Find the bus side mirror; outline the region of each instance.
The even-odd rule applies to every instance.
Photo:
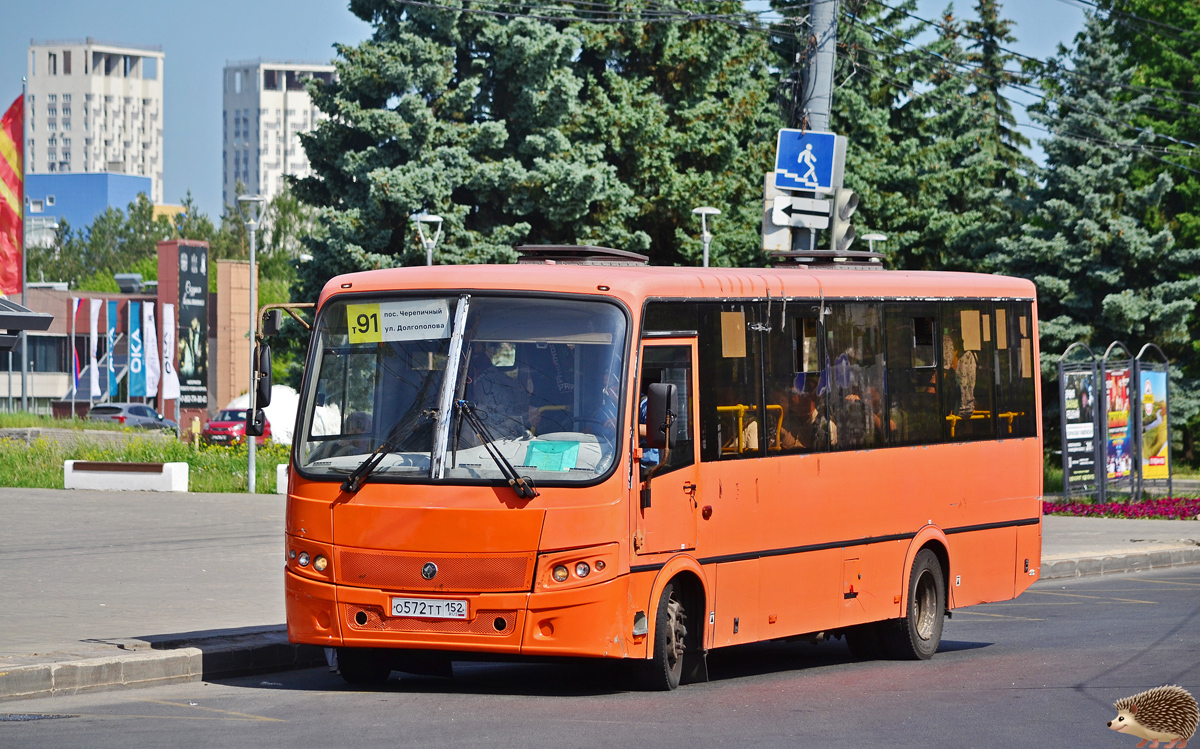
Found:
[[[256,366],[256,408],[263,408],[270,405],[273,382],[272,371],[272,360],[270,346],[261,343],[257,348],[255,360]]]
[[[278,309],[274,309],[266,312],[263,318],[262,335],[266,337],[274,336],[278,334],[282,326],[282,310]]]
[[[646,447],[653,449],[673,448],[676,441],[676,431],[675,416],[670,407],[675,403],[677,395],[676,385],[664,383],[649,383],[648,395],[646,427]]]
[[[252,411],[248,410],[246,420],[245,435],[248,437],[259,437],[264,435],[265,431],[265,412],[261,409],[256,409]]]

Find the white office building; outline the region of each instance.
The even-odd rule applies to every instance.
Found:
[[[163,204],[163,94],[164,56],[161,47],[119,45],[98,42],[90,37],[84,40],[35,41],[29,46],[26,121],[26,160],[28,173],[105,172],[145,176],[151,179],[151,202]]]
[[[224,72],[223,151],[223,194],[226,205],[236,206],[236,187],[239,180],[248,194],[258,194],[269,200],[281,191],[285,174],[303,178],[312,172],[298,137],[299,133],[313,130],[322,116],[313,104],[304,86],[310,78],[333,81],[335,67],[325,64],[272,62],[260,60],[227,63]]]

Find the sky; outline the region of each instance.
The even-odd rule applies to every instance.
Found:
[[[161,45],[164,52],[164,200],[177,204],[190,189],[201,210],[215,219],[222,213],[221,75],[226,61],[258,58],[318,62],[332,60],[334,43],[355,44],[369,37],[371,28],[348,11],[345,0],[208,0],[199,3],[155,2],[151,0],[125,0],[119,3],[99,3],[94,0],[58,0],[52,3],[7,3],[0,31],[0,99],[4,107],[19,95],[26,70],[27,50],[31,40],[95,38],[100,41],[144,45]],[[1043,58],[1053,55],[1059,42],[1068,45],[1083,24],[1083,10],[1075,0],[1002,0],[1002,13],[1016,21],[1014,51]],[[935,20],[948,4],[946,0],[919,0],[919,16]],[[962,0],[954,6],[961,18],[969,15],[974,0]],[[1023,132],[1033,140],[1044,134],[1024,128]],[[1014,92],[1011,98],[1024,101],[1030,98]]]

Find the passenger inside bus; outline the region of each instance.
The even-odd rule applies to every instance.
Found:
[[[969,419],[975,410],[975,390],[978,358],[974,351],[964,350],[961,339],[946,333],[943,337],[943,360],[944,376],[948,392],[959,394],[958,404],[952,404],[951,411],[961,418]]]

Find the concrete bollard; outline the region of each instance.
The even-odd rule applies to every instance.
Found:
[[[134,463],[82,461],[67,460],[64,464],[64,487],[69,488],[122,491],[129,490],[172,492],[187,492],[189,488],[189,466],[186,462],[164,463]]]

